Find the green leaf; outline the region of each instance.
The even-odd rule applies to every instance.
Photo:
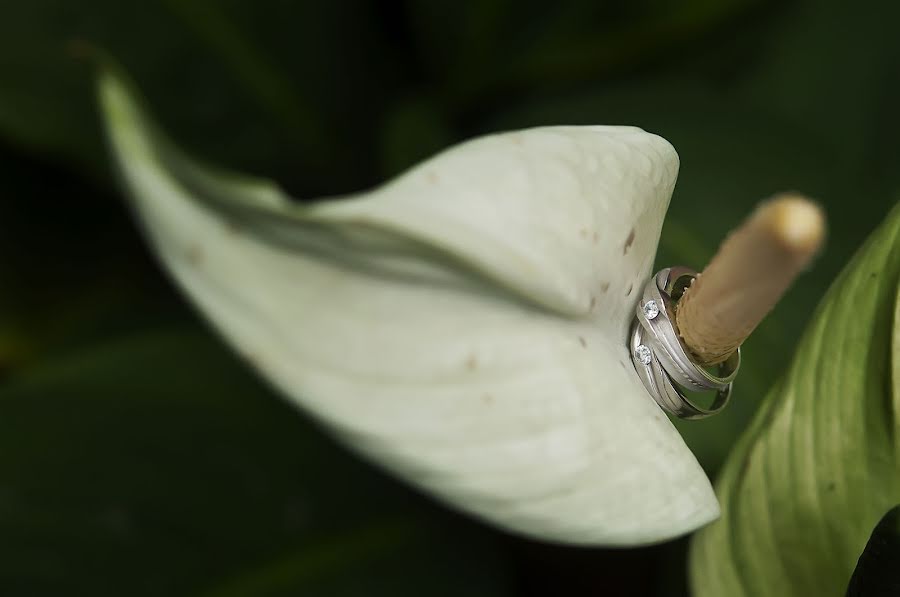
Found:
[[[782,596],[841,595],[870,531],[882,513],[900,500],[900,432],[896,386],[898,323],[896,315],[900,269],[900,209],[898,205],[865,244],[828,292],[803,338],[789,372],[771,392],[751,426],[730,455],[716,487],[724,511],[720,520],[693,537],[691,560],[692,582],[696,597],[776,595]]]
[[[897,566],[900,561],[900,505],[892,509],[883,517],[874,530],[859,560],[848,587],[847,597],[895,597],[900,594],[900,571]]]
[[[488,534],[435,508],[334,446],[333,442],[260,385],[213,339],[192,329],[142,335],[69,356],[34,370],[0,392],[0,585],[5,596],[82,595],[106,596],[355,595],[494,595],[506,594],[503,566]]]

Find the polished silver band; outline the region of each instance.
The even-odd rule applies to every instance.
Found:
[[[707,417],[722,410],[728,402],[733,382],[740,367],[740,348],[719,366],[716,374],[711,373],[694,361],[685,348],[675,329],[673,321],[675,304],[697,274],[684,266],[662,269],[647,284],[636,309],[636,316],[631,330],[630,349],[634,365],[639,376],[650,394],[664,409],[681,418],[696,419]],[[717,393],[710,407],[704,408],[697,405],[686,395],[684,391],[701,392],[711,391]]]

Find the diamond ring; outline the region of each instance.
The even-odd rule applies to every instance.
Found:
[[[631,333],[630,349],[634,366],[645,387],[661,407],[678,417],[692,419],[704,418],[722,410],[727,403],[733,383],[740,366],[740,348],[718,366],[715,374],[709,371],[694,360],[683,344],[674,326],[675,307],[685,290],[696,276],[696,272],[684,267],[674,267],[661,270],[648,281],[636,310],[636,314]],[[711,407],[704,408],[696,404],[684,392],[686,392],[716,392]]]

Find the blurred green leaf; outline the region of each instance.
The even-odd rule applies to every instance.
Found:
[[[737,93],[762,109],[779,114],[815,135],[842,161],[842,165],[856,175],[860,190],[884,191],[883,182],[888,173],[878,159],[879,148],[872,142],[889,131],[894,140],[900,131],[896,117],[896,102],[889,103],[890,87],[895,89],[900,61],[900,37],[896,33],[896,24],[900,18],[900,3],[875,0],[864,0],[851,4],[837,0],[801,0],[785,5],[762,41],[758,60],[737,85]]]
[[[722,507],[722,518],[696,535],[692,543],[691,574],[696,597],[775,595],[784,596],[841,595],[870,531],[882,513],[900,500],[899,391],[891,385],[897,381],[900,320],[896,318],[900,277],[900,209],[898,205],[857,254],[825,298],[801,342],[789,372],[768,397],[751,426],[730,455],[716,488]]]
[[[375,135],[395,71],[379,29],[373,26],[372,8],[367,2],[331,3],[272,2],[260,5],[232,0],[220,2],[171,2],[162,0],[125,4],[111,0],[91,0],[75,4],[61,0],[37,0],[5,6],[0,28],[0,134],[35,151],[54,154],[103,174],[106,166],[101,131],[92,100],[92,75],[86,58],[92,46],[106,50],[126,65],[146,90],[168,128],[177,131],[180,141],[219,162],[271,175],[305,191],[350,190],[376,179],[371,157],[375,149]]]
[[[875,528],[858,562],[847,591],[847,597],[895,597],[900,594],[900,571],[897,566],[900,561],[900,505],[890,510],[881,520]]]
[[[411,99],[404,102],[399,102],[386,116],[381,140],[382,174],[386,179],[399,174],[404,170],[450,146],[457,140],[450,127],[437,107],[425,99]]]
[[[168,285],[155,274],[124,206],[109,193],[55,164],[18,155],[0,144],[0,334],[0,378],[17,373],[55,351],[114,332],[143,328],[162,318],[180,317],[184,310],[168,290]]]
[[[481,113],[485,103],[498,103],[498,96],[587,81],[634,70],[683,50],[761,4],[765,0],[690,1],[649,0],[627,3],[596,2],[591,0],[566,0],[559,2],[492,0],[468,2],[413,0],[407,6],[416,49],[440,94],[439,98],[456,111]]]
[[[422,595],[505,595],[503,567],[487,535],[472,524],[444,513],[346,454],[258,384],[213,339],[194,331],[148,334],[77,354],[35,370],[0,391],[0,585],[4,596],[77,595]]]

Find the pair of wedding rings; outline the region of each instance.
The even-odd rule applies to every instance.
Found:
[[[733,382],[740,368],[740,348],[711,372],[696,362],[682,343],[674,324],[675,305],[697,274],[694,270],[678,266],[661,270],[649,280],[638,303],[630,337],[630,349],[635,368],[646,389],[661,407],[676,416],[687,419],[701,419],[720,412],[726,405],[730,396]],[[709,407],[702,407],[688,397],[687,392],[716,392]]]

